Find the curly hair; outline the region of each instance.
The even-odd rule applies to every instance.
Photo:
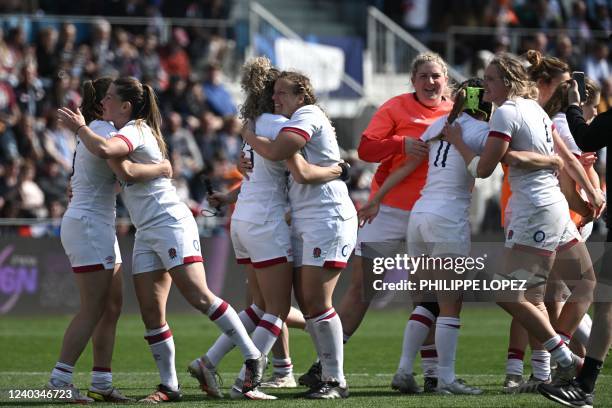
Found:
[[[282,71],[278,79],[283,79],[287,81],[292,83],[292,91],[294,95],[304,95],[304,105],[317,105],[317,99],[312,85],[310,79],[306,76],[298,72],[292,71]]]
[[[519,59],[508,54],[500,54],[493,59],[490,64],[496,67],[501,76],[505,86],[509,88],[508,97],[510,99],[518,97],[529,99],[537,100],[538,96],[538,90],[534,82],[530,80],[530,77]]]
[[[240,83],[242,89],[246,95],[245,101],[240,108],[240,117],[245,121],[250,119],[254,119],[264,113],[274,111],[274,104],[272,98],[274,90],[274,85],[280,74],[279,70],[273,67],[270,60],[264,57],[257,57],[248,61],[243,65]]]

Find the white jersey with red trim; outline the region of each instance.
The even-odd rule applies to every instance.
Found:
[[[290,176],[289,181],[289,198],[293,218],[315,218],[340,217],[344,219],[348,219],[356,215],[356,211],[348,193],[347,185],[342,181],[337,179],[321,184],[299,184]],[[298,109],[286,123],[282,130],[296,133],[303,137],[307,142],[300,152],[309,163],[323,167],[333,166],[341,161],[340,152],[335,131],[325,113],[315,105],[307,105]]]
[[[243,149],[247,158],[252,157],[253,169],[248,178],[243,180],[232,219],[240,220],[262,225],[267,221],[283,219],[288,202],[287,193],[287,178],[286,173],[287,169],[284,161],[271,161],[264,158],[253,150],[251,146],[245,143]],[[288,119],[281,115],[265,113],[257,118],[255,134],[274,140]]]
[[[191,212],[180,199],[170,179],[165,177],[160,177],[146,182],[132,183],[123,183],[123,196],[124,202],[129,211],[131,220],[137,229],[161,225],[171,219],[178,220],[191,216]],[[130,149],[129,158],[133,162],[146,164],[159,163],[163,160],[163,156],[149,126],[143,121],[136,122],[132,120],[119,130],[116,136],[125,141]]]
[[[456,222],[469,219],[469,210],[471,199],[471,191],[474,185],[474,178],[469,174],[463,158],[455,147],[442,139],[438,138],[429,143],[429,154],[428,171],[426,183],[421,192],[421,196],[414,205],[411,213],[431,213]],[[461,126],[463,141],[478,155],[483,151],[489,131],[488,123],[478,120],[467,114],[463,113],[454,121]],[[449,115],[445,115],[430,125],[420,138],[424,141],[429,141],[439,135],[443,128]]]
[[[107,164],[105,159],[100,158],[91,153],[78,138],[73,163],[73,174],[70,180],[73,196],[65,213],[67,217],[78,218],[84,215],[93,215],[108,223],[114,224],[115,218],[116,195],[114,190],[116,179],[114,174]],[[95,133],[107,139],[115,135],[117,130],[110,122],[95,120],[89,124],[89,128]]]
[[[510,149],[518,151],[530,151],[545,155],[554,155],[553,124],[549,117],[536,101],[517,97],[515,100],[508,100],[495,110],[490,121],[490,137],[498,137],[508,141]],[[540,169],[536,170],[516,168],[510,165],[508,178],[513,195],[509,203],[516,205],[522,202],[527,202],[537,207],[546,206],[565,199],[560,190],[557,178],[553,169]]]
[[[582,153],[581,149],[578,147],[570,130],[565,113],[560,112],[553,116],[552,120],[555,127],[564,143],[571,153],[578,157],[580,157]]]

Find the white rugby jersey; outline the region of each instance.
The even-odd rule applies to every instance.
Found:
[[[560,112],[553,116],[552,120],[555,127],[564,143],[571,153],[578,157],[580,157],[582,153],[581,149],[577,145],[570,130],[565,113]]]
[[[463,158],[455,146],[438,138],[429,144],[429,157],[426,183],[421,192],[421,196],[416,202],[412,210],[413,213],[431,213],[456,222],[469,219],[469,210],[471,198],[471,191],[474,185],[474,179],[470,174]],[[467,114],[463,113],[454,121],[462,128],[462,138],[469,148],[477,154],[481,154],[485,145],[489,131],[488,123],[478,120]],[[444,115],[430,125],[420,138],[426,142],[439,135],[443,128],[449,115]]]
[[[347,185],[342,181],[337,179],[321,184],[299,184],[290,176],[289,181],[289,198],[293,218],[321,218],[338,216],[344,219],[348,219],[356,215],[356,211],[348,193]],[[284,126],[282,130],[286,130],[294,132],[305,138],[308,143],[301,149],[301,153],[307,162],[323,167],[335,165],[341,161],[340,153],[334,128],[322,110],[314,105],[307,105],[298,109]]]
[[[514,100],[506,100],[493,114],[490,123],[490,136],[503,138],[509,142],[509,146],[512,150],[521,151],[530,151],[545,155],[554,155],[554,145],[552,132],[553,128],[552,122],[546,113],[535,100],[518,98]],[[531,170],[510,166],[508,179],[513,194],[509,202],[510,206],[528,202],[537,207],[549,205],[564,200],[554,170],[548,169]]]
[[[116,195],[114,190],[116,178],[113,172],[107,164],[105,160],[91,153],[78,138],[73,163],[73,174],[70,179],[73,195],[64,216],[78,218],[83,215],[93,215],[110,224],[114,224],[115,220]],[[107,139],[115,135],[117,131],[113,125],[106,121],[94,120],[88,126],[95,133]]]
[[[253,150],[251,146],[245,143],[243,149],[247,158],[251,157],[253,162],[253,169],[248,178],[243,180],[240,191],[232,218],[257,224],[261,224],[271,220],[283,219],[288,202],[287,195],[287,178],[286,173],[287,169],[284,161],[271,161],[264,158]],[[288,119],[281,115],[264,113],[256,121],[255,134],[274,140]]]
[[[137,229],[145,228],[162,224],[166,222],[171,218],[178,220],[190,216],[191,212],[180,199],[170,179],[165,177],[160,177],[146,182],[134,183],[123,183],[123,196],[124,202],[130,214],[130,218]],[[116,136],[125,141],[129,148],[130,152],[128,156],[130,160],[136,163],[152,164],[161,162],[163,157],[152,131],[143,120],[137,125],[133,119],[117,132]]]

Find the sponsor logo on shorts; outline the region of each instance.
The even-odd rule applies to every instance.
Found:
[[[546,237],[544,232],[540,230],[536,231],[533,237],[534,241],[538,243],[544,241],[545,237]]]
[[[114,263],[115,258],[113,257],[115,256],[108,256],[105,258],[105,262],[108,263]]]
[[[509,240],[512,239],[513,235],[513,230],[509,230],[508,233],[507,239]]]
[[[348,245],[344,245],[342,248],[341,252],[343,257],[349,256],[348,255]]]
[[[177,252],[175,248],[170,248],[168,251],[168,255],[170,259],[175,259],[177,255]]]
[[[313,257],[315,258],[319,258],[321,255],[321,249],[319,247],[315,247],[313,250]]]
[[[195,240],[193,241],[193,245],[195,249],[195,250],[199,251],[200,249],[200,244],[199,240]]]

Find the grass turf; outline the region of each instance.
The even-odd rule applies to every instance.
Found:
[[[266,402],[277,406],[310,407],[314,405],[363,407],[384,406],[423,407],[559,407],[538,394],[511,396],[500,393],[504,375],[509,319],[498,307],[466,307],[463,313],[456,368],[460,377],[486,390],[483,396],[441,396],[429,395],[407,396],[391,390],[389,385],[398,363],[403,331],[408,315],[408,311],[371,311],[356,334],[345,347],[345,365],[351,396],[346,401],[314,401],[297,398],[304,388],[270,392],[279,397],[278,401]],[[48,379],[50,371],[56,361],[64,331],[69,321],[69,316],[54,317],[1,317],[0,326],[0,406],[41,406],[62,404],[39,400],[10,400],[8,390],[23,389],[41,389]],[[142,397],[149,393],[159,381],[155,365],[143,337],[144,328],[138,315],[125,315],[120,319],[113,363],[114,384],[127,395],[136,398]],[[214,400],[202,396],[195,380],[186,373],[187,364],[211,345],[218,334],[216,327],[203,316],[195,314],[169,315],[169,322],[175,339],[177,369],[184,396],[183,402],[172,405],[179,407],[227,405],[241,406],[254,403],[250,401]],[[307,334],[297,330],[291,330],[291,346],[295,375],[307,370],[315,354]],[[598,382],[595,406],[612,407],[612,373],[609,367],[603,370]],[[235,349],[221,363],[220,370],[226,392],[240,367],[241,357]],[[75,384],[83,390],[87,388],[92,364],[90,345],[79,360],[75,369]],[[525,373],[530,373],[527,355]]]

